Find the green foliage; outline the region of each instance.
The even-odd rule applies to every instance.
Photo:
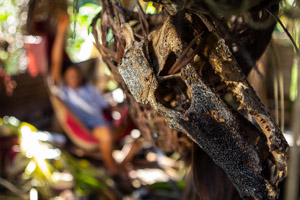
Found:
[[[171,197],[174,199],[181,199],[181,191],[184,189],[185,185],[185,181],[183,180],[181,180],[177,182],[157,182],[151,185],[150,186],[150,187],[156,195],[168,197],[170,198]]]
[[[17,118],[5,116],[7,117],[0,118],[0,137],[9,136],[17,136],[19,140],[20,151],[14,158],[12,166],[7,166],[10,170],[6,169],[9,173],[10,181],[17,181],[20,183],[27,182],[31,182],[31,187],[35,187],[39,192],[43,198],[48,199],[54,195],[52,192],[52,186],[56,184],[53,174],[56,173],[60,174],[67,172],[73,177],[74,183],[74,188],[78,195],[82,195],[87,196],[91,194],[98,194],[101,196],[105,195],[104,190],[110,190],[106,182],[111,180],[105,173],[104,169],[95,167],[89,163],[89,161],[82,159],[76,159],[66,152],[59,150],[47,141],[42,141],[37,139],[39,134],[44,134],[30,124],[24,122],[20,122]],[[54,159],[47,158],[47,152],[52,151],[58,152]],[[21,184],[15,186],[23,190],[27,190]]]
[[[280,19],[288,31],[294,41],[295,46],[294,47],[294,52],[295,52],[293,60],[293,66],[291,72],[290,96],[290,101],[295,101],[296,98],[298,94],[298,89],[299,89],[298,85],[299,83],[298,78],[300,59],[299,48],[300,40],[300,6],[299,1],[295,0],[283,0],[281,2]],[[278,23],[275,29],[274,33],[280,35],[280,34],[285,36],[280,38],[286,38],[283,40],[285,45],[291,45],[293,41],[291,41],[291,38],[288,38],[282,26]]]
[[[290,99],[291,101],[295,101],[296,98],[298,94],[298,69],[299,71],[298,66],[298,62],[295,58],[294,61],[294,62],[291,73],[291,77],[290,94]]]
[[[3,66],[2,67],[0,63],[0,67],[4,68],[7,73],[11,74],[15,74],[26,69],[27,66],[26,53],[24,49],[24,44],[23,37],[22,28],[26,22],[27,10],[27,6],[28,0],[17,0],[19,1],[11,0],[2,0],[0,3],[0,62]]]
[[[103,190],[108,188],[105,182],[100,182],[100,178],[101,176],[103,181],[108,180],[108,178],[105,174],[103,169],[97,169],[94,167],[86,160],[80,159],[82,160],[75,159],[70,155],[66,153],[64,153],[61,160],[57,160],[55,164],[56,166],[59,165],[61,169],[66,168],[74,177],[76,183],[75,188],[78,194],[84,195],[89,194],[98,193]]]
[[[153,6],[153,2],[150,1],[147,5],[145,11],[145,13],[150,14],[156,14],[157,12],[156,8]]]
[[[0,67],[5,69],[6,73],[13,75],[26,70],[27,66],[27,57],[24,45],[23,28],[26,23],[28,12],[27,14],[29,0],[0,0]],[[74,0],[70,0],[68,11],[71,17],[71,22],[70,26],[71,30],[68,35],[67,46],[67,51],[73,61],[81,61],[85,59],[79,55],[82,46],[89,42],[88,48],[92,47],[91,35],[89,37],[88,29],[93,17],[102,9],[97,0],[78,0],[78,4],[79,8],[78,13],[73,14],[73,8]],[[76,30],[73,30],[75,26]]]
[[[77,13],[74,13],[72,1],[70,4],[70,8],[69,6],[68,11],[71,17],[70,18],[70,28],[71,30],[68,35],[67,42],[67,51],[72,60],[77,61],[82,61],[88,58],[85,58],[87,57],[81,55],[82,48],[84,44],[88,45],[92,48],[92,37],[89,31],[89,27],[94,17],[100,12],[102,8],[97,1],[89,0],[79,0],[78,3],[79,9]]]

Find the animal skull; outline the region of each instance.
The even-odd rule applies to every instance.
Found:
[[[237,189],[242,197],[246,199],[264,199],[267,195],[268,199],[276,199],[279,193],[278,188],[278,182],[287,175],[287,152],[288,146],[279,129],[273,120],[239,68],[237,63],[222,38],[218,35],[218,31],[206,28],[208,21],[203,22],[203,27],[193,27],[193,19],[202,20],[204,16],[199,17],[195,14],[185,14],[184,20],[191,25],[186,31],[194,40],[185,36],[186,32],[179,31],[177,22],[175,23],[176,17],[169,17],[161,28],[149,34],[149,36],[140,42],[134,41],[126,48],[124,57],[118,67],[119,71],[131,93],[138,103],[149,104],[160,114],[165,117],[170,127],[183,132],[202,148],[218,165],[222,167]],[[241,111],[252,116],[259,125],[259,129],[255,127],[239,112],[230,107],[216,92],[217,88],[212,86],[203,70],[208,68],[218,79],[237,100]],[[271,166],[277,169],[272,175],[269,170]]]

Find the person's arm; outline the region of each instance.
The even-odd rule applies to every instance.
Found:
[[[51,51],[51,75],[53,80],[56,85],[60,84],[62,78],[61,72],[63,61],[63,53],[65,42],[65,38],[69,25],[69,15],[66,13],[61,13],[58,18],[58,21],[56,34],[52,50]]]

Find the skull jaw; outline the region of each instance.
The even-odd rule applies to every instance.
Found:
[[[167,79],[176,81],[180,77],[181,83],[185,84],[186,91],[190,103],[189,107],[183,110],[168,104],[167,97],[162,97],[164,89],[171,91],[172,87],[168,87],[164,85],[165,78],[159,75],[164,70],[168,55],[173,52],[176,56],[178,53],[172,46],[176,47],[185,45],[179,36],[175,34],[175,27],[169,17],[161,30],[157,31],[161,34],[157,40],[151,33],[148,39],[140,42],[138,48],[129,49],[125,57],[136,56],[137,58],[135,62],[122,62],[119,68],[119,70],[124,79],[128,79],[135,75],[134,84],[128,80],[126,84],[133,95],[138,102],[150,104],[158,113],[165,117],[171,128],[179,130],[183,132],[196,143],[205,150],[216,163],[221,166],[240,193],[241,196],[246,199],[275,199],[279,193],[277,186],[279,180],[265,175],[268,159],[273,163],[277,164],[278,176],[280,178],[285,176],[286,167],[284,158],[282,162],[272,152],[271,146],[265,147],[270,140],[262,134],[258,134],[255,139],[250,140],[245,130],[238,121],[240,120],[232,112],[224,101],[209,87],[204,82],[195,69],[196,67],[189,64],[182,68],[179,75],[169,75]],[[216,57],[228,61],[235,61],[229,56],[231,52],[222,51],[222,45],[217,52],[212,51]],[[217,72],[223,69],[224,65],[214,63],[211,56],[213,54],[207,54],[211,64]],[[174,37],[172,41],[168,38],[164,28],[170,29]],[[283,141],[283,150],[278,152],[278,155],[284,155],[286,147],[283,138],[279,137],[279,141]],[[244,88],[237,88],[238,94],[242,93]],[[250,94],[247,98],[256,98],[255,94]],[[235,73],[240,72],[235,67],[231,73]],[[243,84],[247,84],[243,78],[238,81]],[[149,54],[149,51],[153,51],[155,58]],[[220,77],[226,82],[229,78],[227,77]],[[149,44],[156,45],[149,49]],[[267,115],[262,109],[257,112],[262,112]],[[234,90],[229,84],[229,89]],[[242,77],[241,73],[236,77]],[[159,67],[154,65],[160,63]],[[246,106],[252,108],[251,104]],[[163,62],[165,66],[161,66]],[[268,156],[261,156],[264,154]]]
[[[241,137],[240,132],[244,130],[236,123],[237,119],[228,108],[226,104],[207,86],[202,81],[194,69],[191,65],[187,65],[181,72],[182,78],[185,82],[187,87],[191,89],[193,101],[189,109],[184,112],[175,111],[166,107],[159,102],[155,100],[155,92],[158,87],[152,87],[149,92],[149,103],[158,113],[166,117],[167,121],[171,128],[179,130],[187,134],[187,136],[200,146],[225,172],[231,180],[239,192],[242,197],[246,199],[251,198],[264,199],[266,196],[269,199],[275,199],[278,194],[276,188],[271,181],[262,176],[262,160],[259,155],[262,153],[252,141],[248,142],[245,138]],[[215,103],[207,102],[208,98],[209,99]]]

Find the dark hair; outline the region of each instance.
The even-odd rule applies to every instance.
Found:
[[[81,73],[82,71],[78,64],[71,62],[73,61],[64,61],[62,67],[62,74],[63,78],[66,72],[69,68],[73,68],[77,70],[80,73],[81,77],[81,83],[82,81],[81,85],[82,85],[86,84],[87,80],[87,77],[82,73]]]
[[[78,70],[80,70],[77,66],[76,64],[71,61],[63,61],[61,72],[63,76],[64,75],[68,68],[74,67],[75,68]]]
[[[198,199],[205,200],[220,200],[218,199],[227,200],[242,200],[237,190],[236,190],[224,171],[216,164],[214,162],[197,144],[193,143],[192,152],[192,167],[190,172],[187,178],[187,184],[185,194],[185,199],[189,199],[194,200]]]

